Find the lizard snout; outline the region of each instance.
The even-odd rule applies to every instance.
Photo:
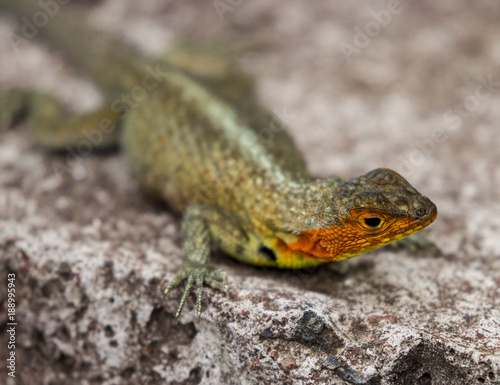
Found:
[[[429,200],[428,204],[426,205],[421,206],[417,209],[415,211],[414,215],[415,219],[418,219],[429,224],[433,222],[437,216],[437,209],[436,205]]]

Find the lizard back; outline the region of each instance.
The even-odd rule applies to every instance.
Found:
[[[37,12],[46,11],[52,16],[48,23],[38,29],[38,33],[87,73],[103,92],[111,111],[119,115],[119,124],[125,123],[121,143],[132,170],[142,186],[165,199],[175,209],[181,210],[191,202],[203,202],[232,208],[237,204],[259,194],[259,186],[273,186],[289,181],[304,182],[310,179],[302,156],[278,119],[258,105],[251,89],[239,94],[237,78],[234,85],[235,91],[227,90],[233,86],[225,79],[208,81],[173,66],[165,61],[146,58],[128,45],[102,32],[88,27],[80,10],[68,9],[68,5],[57,5],[58,9],[44,10],[36,2],[0,0],[0,5],[31,20]],[[238,197],[233,193],[238,190]]]
[[[180,211],[192,202],[205,203],[236,210],[252,202],[258,205],[257,197],[276,185],[294,182],[298,183],[310,181],[302,156],[280,122],[250,99],[244,105],[231,102],[218,90],[203,84],[177,69],[158,64],[157,70],[162,72],[157,89],[152,90],[141,108],[131,109],[125,124],[122,140],[122,146],[135,176],[146,189],[154,192]]]

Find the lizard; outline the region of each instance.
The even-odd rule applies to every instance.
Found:
[[[93,151],[119,146],[133,175],[143,189],[167,202],[171,209],[182,214],[182,228],[184,263],[181,271],[164,289],[165,298],[185,281],[185,285],[175,317],[179,319],[189,294],[195,289],[197,318],[201,315],[204,285],[227,292],[228,288],[226,272],[210,268],[211,246],[215,246],[234,259],[251,265],[287,269],[308,268],[357,256],[408,236],[430,225],[437,216],[437,206],[394,170],[379,168],[360,176],[345,180],[338,177],[315,179],[308,173],[305,161],[282,123],[257,102],[253,85],[242,71],[231,65],[205,65],[203,57],[149,58],[141,55],[123,42],[87,26],[81,15],[61,1],[47,0],[43,4],[27,0],[0,0],[0,6],[29,21],[40,12],[50,14],[50,20],[38,29],[38,33],[65,53],[68,58],[79,65],[99,86],[108,102],[93,112],[77,116],[68,113],[60,101],[40,92],[14,91],[2,97],[0,107],[0,125],[9,126],[28,113],[32,118],[31,130],[36,143],[49,151],[65,151],[76,147],[90,136],[97,138]]]

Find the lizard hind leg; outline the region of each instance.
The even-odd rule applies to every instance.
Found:
[[[116,147],[119,133],[117,127],[120,117],[107,106],[83,115],[75,115],[69,114],[61,102],[52,96],[45,93],[28,91],[10,91],[0,95],[0,126],[5,127],[10,126],[23,117],[27,116],[31,123],[32,135],[36,143],[47,150],[56,152],[74,149],[78,151],[85,146],[85,151],[94,150],[98,151],[110,149]]]

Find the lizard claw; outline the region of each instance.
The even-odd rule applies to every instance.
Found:
[[[175,287],[179,286],[182,281],[186,280],[184,291],[180,301],[178,309],[175,316],[177,321],[178,321],[189,294],[194,285],[196,288],[196,297],[197,319],[200,319],[202,307],[203,289],[204,283],[213,288],[218,289],[226,293],[228,289],[226,273],[222,270],[214,270],[212,271],[205,267],[191,267],[184,267],[177,277],[168,285],[164,291],[165,299]]]

